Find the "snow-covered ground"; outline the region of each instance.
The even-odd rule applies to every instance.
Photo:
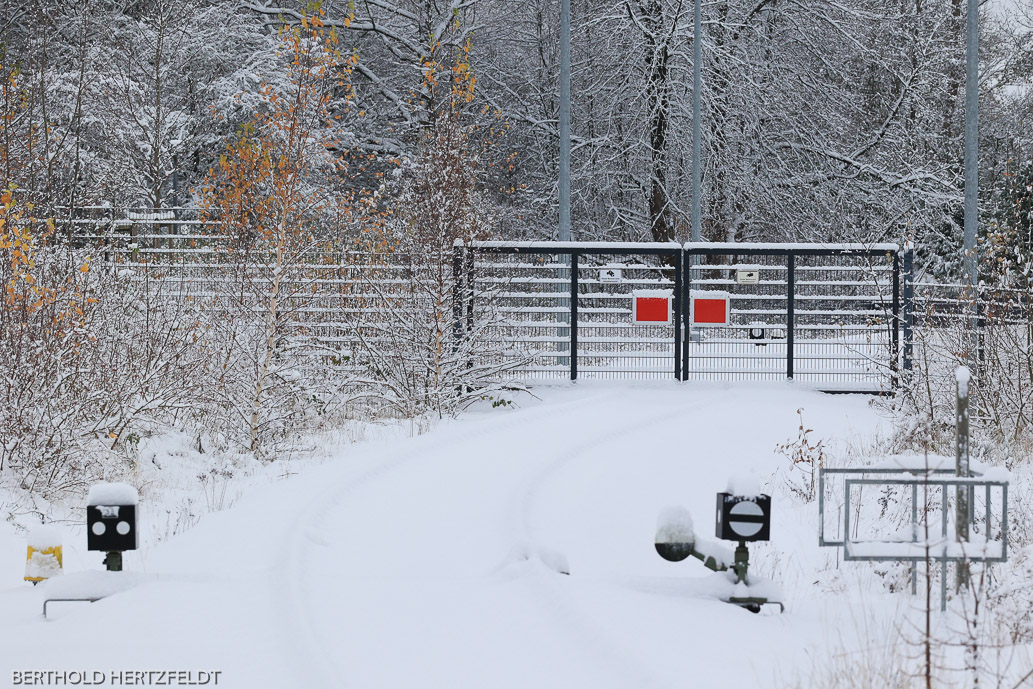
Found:
[[[817,508],[787,491],[788,461],[775,446],[797,437],[800,407],[814,439],[824,438],[834,458],[874,447],[891,429],[864,396],[825,396],[780,384],[753,386],[604,383],[542,388],[515,407],[478,409],[416,437],[331,447],[329,461],[295,466],[290,479],[254,482],[229,508],[204,515],[194,527],[154,544],[183,495],[141,486],[145,548],[125,557],[135,586],[96,603],[54,603],[48,620],[41,617],[42,599],[58,580],[34,588],[21,582],[26,542],[9,523],[0,523],[0,687],[13,682],[21,671],[83,671],[110,684],[112,671],[219,672],[218,686],[248,689],[306,687],[493,689],[567,687],[789,687],[851,653],[897,658],[902,621],[918,599],[891,591],[871,565],[838,562],[835,551],[817,547]],[[695,559],[673,564],[658,558],[653,546],[657,515],[666,506],[681,505],[693,512],[698,536],[712,539],[715,495],[742,474],[754,474],[773,498],[772,541],[752,548],[755,572],[780,582],[787,611],[753,614],[717,599],[727,588],[725,575],[710,573]],[[66,588],[75,589],[74,572],[100,568],[100,555],[85,552],[85,528],[68,524],[65,531]]]

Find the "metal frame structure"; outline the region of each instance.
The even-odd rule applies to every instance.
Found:
[[[454,312],[467,314],[469,319],[475,311],[474,301],[481,291],[476,284],[486,266],[483,260],[478,263],[476,257],[494,254],[559,259],[548,267],[556,274],[542,280],[560,289],[552,292],[528,292],[517,295],[521,302],[509,308],[523,314],[538,314],[541,318],[533,326],[556,329],[554,336],[534,335],[530,337],[547,338],[547,343],[557,345],[557,352],[566,363],[562,365],[572,382],[588,371],[579,360],[590,356],[595,337],[580,339],[579,329],[591,330],[615,324],[592,320],[593,316],[615,309],[611,306],[591,307],[580,303],[594,297],[605,298],[604,294],[581,293],[583,287],[591,288],[595,281],[581,276],[581,271],[592,267],[581,262],[583,258],[592,256],[655,257],[656,265],[635,265],[636,270],[658,273],[653,277],[641,277],[628,283],[654,287],[666,286],[673,290],[673,324],[658,328],[671,331],[672,353],[681,350],[684,327],[683,253],[678,243],[538,242],[531,243],[479,242],[468,246],[457,243],[453,266],[465,266],[465,274],[455,280],[458,294]],[[523,265],[503,267],[503,274],[495,278],[512,285],[528,278],[512,274]],[[674,357],[673,370],[638,371],[683,379],[681,359]],[[649,352],[637,352],[623,358],[650,359]],[[524,303],[531,298],[541,302],[535,307]],[[660,358],[666,356],[658,352],[651,358]],[[666,336],[651,340],[667,340]],[[627,370],[621,373],[633,373],[637,371]]]
[[[494,268],[503,270],[500,260],[521,256],[553,262],[544,266],[553,272],[540,279],[556,288],[546,307],[547,291],[527,292],[516,296],[537,297],[541,319],[530,339],[550,340],[564,355],[562,368],[572,381],[590,372],[578,363],[585,355],[577,330],[587,327],[581,316],[592,311],[590,304],[605,298],[582,273],[601,257],[651,257],[666,286],[674,291],[674,319],[669,348],[667,369],[613,371],[614,375],[647,375],[685,380],[798,380],[829,392],[889,393],[896,386],[899,371],[910,369],[912,308],[901,295],[901,258],[896,244],[774,244],[554,242],[477,242],[467,245],[457,242],[453,267],[457,272],[455,305],[457,333],[463,331],[459,313],[472,314],[482,272]],[[769,277],[750,289],[734,286],[733,311],[740,321],[752,313],[774,318],[770,330],[784,334],[758,343],[744,339],[752,323],[738,322],[707,341],[692,330],[689,316],[692,291],[707,287],[736,285],[730,274],[741,261],[762,262]],[[549,310],[556,312],[549,318],[558,325],[550,337],[541,333]],[[663,337],[651,332],[640,340],[656,346]],[[539,367],[530,373],[558,375],[556,360],[548,372]],[[905,268],[911,265],[911,251],[904,252]],[[526,285],[532,278],[513,276]],[[905,286],[904,298],[914,293]],[[533,265],[513,264],[528,270]],[[708,368],[708,358],[718,363]]]
[[[691,243],[684,245],[690,267],[685,287],[690,290],[708,286],[725,287],[733,280],[706,277],[717,269],[732,270],[740,259],[768,262],[761,270],[774,274],[774,279],[762,280],[758,288],[732,295],[742,303],[740,313],[754,312],[776,320],[775,326],[784,325],[785,343],[769,343],[767,358],[784,360],[786,379],[812,383],[826,392],[886,393],[895,387],[900,354],[900,267],[897,244],[862,245],[858,244],[733,244]],[[725,359],[748,370],[741,378],[775,380],[781,377],[775,370],[758,376],[749,364],[758,354],[736,341],[735,334],[726,331],[725,348],[733,351],[700,352],[699,359],[715,358],[718,376],[708,376],[704,379],[725,379],[732,373],[721,366]],[[845,352],[842,345],[828,341],[831,333],[833,341],[849,334],[860,334],[869,341]],[[856,376],[857,363],[867,358],[871,375]],[[886,342],[872,342],[872,335],[885,332]],[[784,355],[772,355],[772,350],[784,347]],[[685,348],[686,363],[691,359],[690,347]],[[747,322],[736,327],[741,330],[751,327]]]
[[[986,563],[1003,562],[1007,560],[1008,520],[1008,481],[984,478],[975,474],[971,477],[955,476],[955,469],[943,468],[823,468],[819,470],[818,490],[819,510],[819,547],[843,547],[843,561],[874,561],[911,563],[911,593],[917,591],[917,562],[939,562],[941,571],[941,610],[946,610],[947,563],[982,562]],[[856,486],[911,487],[911,540],[862,541],[851,538],[851,491]],[[984,488],[984,536],[987,544],[999,544],[999,554],[996,548],[966,548],[962,543],[952,550],[948,535],[951,487],[955,493],[955,501],[962,490],[967,488],[967,505],[974,505],[975,489]],[[843,476],[842,535],[838,540],[826,538],[826,519],[825,488],[827,475]],[[939,489],[940,532],[935,542],[919,542],[919,488],[926,497],[930,488]],[[901,545],[900,552],[862,553],[852,552],[852,546],[870,543],[886,546]],[[995,487],[1001,491],[999,539],[991,540],[994,511],[993,495]],[[975,525],[975,510],[969,510],[969,523]],[[927,505],[924,517],[928,520]]]
[[[965,561],[1002,562],[1007,560],[1007,527],[1008,482],[988,480],[977,477],[959,477],[953,476],[936,479],[913,477],[909,479],[897,476],[878,479],[866,479],[862,478],[848,479],[844,482],[844,560],[877,561],[890,559],[894,561],[924,561],[929,555],[913,553],[914,548],[906,548],[907,552],[890,556],[852,554],[850,546],[862,543],[849,538],[850,520],[850,500],[851,488],[864,485],[881,486],[911,486],[913,499],[912,508],[912,542],[899,542],[905,545],[919,544],[922,549],[932,544],[920,544],[917,538],[917,488],[939,487],[941,495],[940,507],[941,515],[941,540],[947,537],[947,515],[949,508],[949,488],[953,487],[957,496],[964,487],[972,494],[976,488],[985,488],[985,518],[988,525],[992,521],[992,488],[1002,488],[1001,546],[999,555],[969,553],[962,547],[959,553],[951,554],[945,540],[936,559],[951,562]]]

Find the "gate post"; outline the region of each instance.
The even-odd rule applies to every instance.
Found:
[[[473,247],[468,247],[465,253],[462,272],[465,280],[464,285],[464,293],[467,323],[465,332],[467,337],[474,331],[474,302],[475,296],[474,263],[475,257]]]
[[[890,355],[891,387],[895,389],[899,384],[900,350],[900,257],[898,252],[894,251],[892,255],[892,295],[890,333],[891,350]]]
[[[683,366],[684,326],[683,272],[684,254],[683,250],[677,250],[675,257],[675,282],[673,310],[674,314],[674,371],[676,380],[682,381],[687,378]]]
[[[903,347],[901,367],[905,376],[912,370],[913,350],[914,304],[914,293],[913,270],[914,248],[912,242],[908,241],[904,244],[903,267],[902,323],[903,327]]]
[[[683,277],[681,285],[682,289],[681,295],[682,299],[681,308],[682,326],[685,331],[684,335],[689,335],[691,328],[690,320],[692,275],[691,268],[695,263],[696,258],[690,249],[683,245],[682,255]],[[690,337],[683,337],[681,355],[683,380],[689,380],[690,364]]]
[[[474,247],[467,247],[463,259],[462,273],[464,277],[464,295],[466,314],[466,326],[462,336],[467,340],[467,350],[468,358],[466,364],[466,370],[473,369],[473,347],[470,346],[469,342],[475,329],[474,315],[475,281],[474,266],[475,256]]]
[[[577,356],[578,352],[577,341],[578,319],[578,270],[579,256],[576,251],[572,251],[570,258],[570,368],[570,375],[571,381],[576,381],[577,377]]]
[[[961,366],[956,371],[956,432],[955,436],[956,476],[967,478],[971,476],[969,451],[970,447],[969,400],[971,374],[967,367]],[[961,543],[967,542],[969,538],[969,529],[970,489],[960,485],[956,485],[956,516],[955,525],[957,541]],[[960,591],[969,584],[969,567],[967,561],[963,556],[956,568],[956,590]],[[946,486],[943,491],[946,495]],[[989,525],[986,530],[989,534]]]
[[[795,329],[795,254],[791,252],[787,254],[787,321],[786,336],[787,378],[792,380],[794,376],[794,351]]]

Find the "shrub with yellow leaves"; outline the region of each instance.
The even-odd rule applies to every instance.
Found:
[[[97,300],[90,292],[89,258],[53,245],[54,221],[33,218],[31,205],[20,205],[12,188],[0,193],[0,283],[4,292],[0,301],[0,367],[4,372],[0,380],[0,470],[16,471],[23,486],[44,490],[64,485],[75,472],[74,462],[67,461],[68,438],[76,433],[73,410],[82,378],[69,374],[78,368],[84,345],[88,340],[86,324]]]
[[[286,78],[262,84],[259,93],[262,103],[258,113],[227,146],[202,189],[204,215],[222,236],[226,262],[232,272],[227,291],[212,306],[231,316],[216,345],[223,363],[219,373],[223,431],[237,435],[250,452],[261,455],[269,444],[295,427],[309,404],[319,404],[320,394],[304,383],[312,378],[298,374],[300,352],[307,338],[293,316],[318,293],[306,264],[317,245],[335,242],[342,227],[354,222],[368,208],[343,186],[349,175],[346,141],[338,125],[340,113],[349,107],[351,99],[349,76],[357,57],[340,53],[336,32],[324,24],[323,11],[314,4],[299,24],[279,29],[279,54]]]

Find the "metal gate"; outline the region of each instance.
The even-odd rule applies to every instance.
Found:
[[[700,328],[699,337],[690,337],[685,351],[687,378],[714,380],[777,380],[787,378],[807,383],[825,391],[882,392],[893,387],[899,351],[899,262],[896,244],[856,245],[686,244],[687,289],[705,293],[714,290],[729,292],[731,316],[728,326]],[[740,274],[756,270],[756,283],[742,283]]]
[[[656,244],[564,243],[554,242],[530,243],[483,242],[467,247],[457,246],[456,265],[461,267],[459,311],[468,319],[493,317],[497,323],[493,338],[507,344],[515,375],[528,378],[680,378],[680,360],[675,357],[681,341],[681,286],[683,253],[680,244]],[[636,289],[670,290],[674,303],[672,323],[643,326],[633,324],[631,294]],[[607,281],[606,272],[611,271],[619,278]]]
[[[901,349],[900,269],[897,245],[725,244],[526,242],[481,242],[455,247],[457,333],[481,318],[493,318],[493,338],[500,343],[513,375],[524,378],[674,378],[680,380],[746,381],[794,379],[820,390],[842,392],[888,392],[895,384]],[[671,294],[671,322],[645,325],[633,323],[632,297],[639,289]],[[728,323],[702,326],[692,322],[692,300],[716,294],[728,297]]]

